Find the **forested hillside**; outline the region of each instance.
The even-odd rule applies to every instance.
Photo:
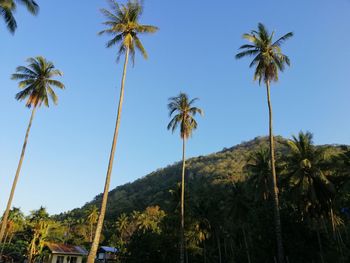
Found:
[[[175,189],[180,181],[181,171],[181,163],[176,163],[163,168],[159,169],[133,182],[117,187],[109,192],[108,209],[106,216],[107,220],[115,220],[122,212],[131,212],[134,210],[142,210],[151,205],[159,205],[163,209],[168,210],[170,201],[172,197],[170,192]],[[252,153],[263,147],[268,147],[268,137],[258,137],[250,141],[229,148],[225,148],[221,151],[205,156],[199,156],[187,160],[186,175],[187,173],[187,184],[189,188],[202,180],[214,183],[233,183],[239,181],[244,181],[247,177],[247,173],[243,169]],[[95,205],[99,207],[101,200],[101,195],[98,195],[90,202],[80,209],[75,209],[69,213],[82,216],[87,208]],[[286,152],[285,140],[281,137],[276,137],[277,149],[281,154]]]
[[[276,256],[271,196],[269,154],[268,141],[267,137],[258,137],[252,140],[207,156],[199,156],[188,160],[186,174],[185,222],[186,256],[189,262],[246,262],[271,263]],[[312,133],[301,133],[291,139],[276,137],[276,162],[280,201],[281,220],[283,229],[283,241],[289,262],[301,263],[320,262],[350,262],[350,252],[349,224],[350,216],[350,147],[345,145],[331,145],[313,146]],[[116,188],[110,192],[106,219],[100,244],[119,247],[120,251],[118,257],[121,262],[147,262],[178,262],[179,241],[180,193],[181,163],[175,163],[152,173],[136,181]],[[57,215],[49,217],[44,208],[34,211],[25,218],[17,207],[11,210],[7,236],[8,243],[3,250],[5,255],[10,254],[20,261],[31,243],[54,242],[82,245],[89,249],[97,221],[101,195],[97,195],[95,199],[82,207]],[[41,258],[39,251],[35,258]],[[37,241],[30,239],[33,234]]]

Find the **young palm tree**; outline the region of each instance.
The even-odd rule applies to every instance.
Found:
[[[199,108],[192,106],[197,99],[197,98],[190,100],[186,93],[180,93],[177,97],[173,97],[169,98],[169,102],[168,106],[169,112],[169,116],[172,118],[167,127],[167,128],[173,132],[180,126],[180,136],[182,140],[183,145],[182,158],[182,169],[181,192],[181,216],[180,239],[180,262],[183,263],[184,261],[184,253],[185,249],[184,240],[184,201],[185,179],[185,152],[186,140],[191,136],[193,131],[197,128],[197,123],[194,117],[198,112],[201,116],[204,112]]]
[[[265,83],[267,92],[267,99],[269,111],[269,128],[270,150],[270,157],[272,177],[272,190],[274,202],[274,215],[276,238],[277,242],[278,262],[282,263],[285,261],[284,256],[279,209],[279,201],[275,165],[275,154],[273,133],[272,120],[272,108],[270,96],[270,85],[272,81],[277,81],[279,71],[283,72],[286,64],[290,66],[290,61],[288,57],[282,53],[281,46],[283,42],[293,36],[293,32],[290,32],[281,37],[277,41],[273,41],[274,33],[270,34],[263,24],[259,23],[258,26],[258,31],[254,30],[249,34],[244,34],[243,37],[251,43],[240,46],[243,51],[238,53],[235,58],[239,59],[248,56],[254,56],[254,58],[250,64],[250,67],[255,67],[254,80],[258,80],[260,85],[262,81]]]
[[[321,240],[320,230],[319,230],[323,216],[329,216],[332,227],[334,238],[336,238],[336,229],[335,218],[332,207],[332,200],[334,199],[335,191],[335,187],[328,179],[325,173],[324,169],[326,161],[327,151],[323,148],[316,148],[313,144],[313,135],[309,132],[304,133],[300,132],[298,136],[293,136],[293,139],[287,142],[291,153],[287,157],[287,169],[292,196],[297,202],[302,214],[302,218],[307,220],[311,227],[316,233],[319,246],[319,251],[321,262],[324,262],[323,251]]]
[[[17,67],[16,73],[12,75],[12,80],[19,80],[19,87],[23,90],[16,94],[15,98],[20,101],[27,99],[26,100],[26,106],[29,108],[33,107],[28,127],[26,133],[19,162],[5,212],[3,218],[0,231],[0,244],[3,239],[4,233],[7,223],[7,221],[15,191],[25,153],[29,134],[34,116],[37,108],[41,106],[43,102],[45,106],[49,107],[49,96],[53,103],[57,104],[58,99],[52,87],[62,89],[66,88],[62,83],[54,78],[58,76],[62,76],[62,72],[56,69],[53,63],[40,56],[34,58],[30,58],[26,61],[30,64],[26,67],[22,66]]]
[[[298,136],[299,137],[293,136],[293,139],[287,142],[291,153],[287,157],[288,164],[287,167],[290,187],[292,193],[298,202],[302,212],[312,217],[319,217],[323,214],[330,214],[332,206],[332,202],[335,192],[335,187],[328,179],[323,168],[326,161],[326,150],[322,148],[316,148],[313,144],[313,135],[309,132],[304,133],[300,132]],[[333,220],[331,216],[331,221]]]
[[[17,27],[17,23],[14,16],[13,17],[13,12],[15,11],[17,6],[16,3],[17,2],[26,6],[27,10],[32,14],[35,15],[37,14],[39,10],[39,6],[37,4],[34,0],[0,0],[0,13],[4,20],[8,29],[11,33],[14,33]]]
[[[124,5],[120,5],[114,0],[110,0],[110,5],[111,11],[104,9],[100,10],[108,20],[104,23],[108,28],[100,32],[99,34],[106,34],[114,36],[106,45],[108,48],[119,44],[118,57],[117,55],[118,61],[121,55],[125,54],[124,66],[122,76],[121,87],[116,122],[113,139],[107,172],[99,217],[97,224],[94,238],[87,262],[90,263],[94,262],[99,242],[107,205],[108,194],[116,146],[119,129],[122,106],[124,95],[124,87],[126,75],[126,71],[130,54],[133,62],[134,62],[136,49],[140,51],[144,58],[147,58],[147,53],[140,40],[138,35],[144,33],[155,33],[158,29],[157,27],[149,25],[140,25],[139,20],[143,11],[143,5],[137,0],[130,0]]]
[[[270,192],[269,188],[270,182],[269,178],[271,174],[270,156],[270,152],[268,148],[261,148],[252,153],[249,157],[248,161],[244,168],[248,172],[250,176],[248,180],[252,185],[255,188],[256,200],[267,200],[270,195],[271,190]]]

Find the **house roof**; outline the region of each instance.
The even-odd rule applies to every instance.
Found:
[[[78,246],[63,244],[50,243],[46,243],[47,248],[48,247],[52,254],[64,254],[77,255],[81,255],[85,256],[88,255],[88,251],[85,248]]]
[[[117,253],[118,251],[118,249],[114,247],[102,246],[101,245],[100,250],[103,250],[104,252]]]

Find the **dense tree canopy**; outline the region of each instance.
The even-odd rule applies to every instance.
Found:
[[[188,187],[186,191],[186,202],[188,210],[185,219],[186,254],[191,262],[255,262],[268,263],[275,257],[274,250],[272,219],[270,195],[265,192],[265,175],[269,169],[267,152],[268,140],[262,136],[253,140],[213,154],[188,159]],[[284,231],[286,254],[290,262],[320,262],[324,261],[347,262],[350,258],[350,241],[348,237],[350,215],[349,178],[349,146],[334,145],[314,146],[311,133],[301,133],[290,140],[276,137],[280,176],[281,220],[285,226]],[[176,163],[136,181],[117,188],[111,191],[102,238],[102,244],[120,247],[119,259],[123,262],[136,262],[141,257],[147,262],[178,262],[178,221],[180,210],[180,189],[178,184],[181,173],[181,163]],[[7,241],[3,248],[4,255],[11,253],[20,257],[26,254],[33,238],[40,240],[70,243],[89,247],[91,225],[94,206],[100,206],[102,196],[97,196],[94,200],[81,208],[55,216],[49,217],[43,208],[34,211],[26,218],[16,207],[10,212],[9,221],[14,221],[15,227],[9,227]]]

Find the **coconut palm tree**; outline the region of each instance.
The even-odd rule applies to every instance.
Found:
[[[49,96],[53,103],[57,105],[58,98],[53,89],[53,87],[61,89],[65,88],[64,84],[54,78],[58,76],[63,76],[62,72],[56,69],[53,63],[40,56],[34,58],[30,58],[26,61],[30,64],[27,66],[21,66],[17,67],[16,72],[12,76],[12,80],[19,80],[19,87],[23,90],[16,94],[15,98],[20,101],[26,100],[26,106],[29,108],[33,108],[27,129],[21,154],[7,205],[3,218],[0,231],[0,244],[3,239],[8,217],[15,191],[26,149],[28,138],[34,116],[37,108],[38,108],[43,104],[49,108]]]
[[[123,101],[124,97],[124,88],[126,76],[126,72],[130,53],[133,64],[134,62],[136,50],[140,51],[143,57],[147,59],[147,53],[138,36],[139,34],[148,33],[155,33],[158,29],[157,27],[149,25],[140,25],[139,20],[143,11],[143,4],[138,0],[129,0],[125,5],[119,4],[114,0],[110,0],[110,11],[106,9],[102,9],[101,11],[108,20],[103,24],[107,26],[107,28],[99,33],[100,35],[105,34],[111,35],[112,39],[108,41],[106,45],[108,48],[119,44],[117,59],[119,59],[124,53],[125,57],[121,85],[120,94],[115,127],[113,139],[107,172],[99,217],[97,224],[94,238],[87,262],[90,263],[94,262],[99,242],[106,210],[110,182],[119,128]]]
[[[323,168],[323,164],[326,162],[327,152],[325,148],[316,148],[313,144],[313,135],[309,132],[304,133],[300,132],[297,137],[293,136],[287,143],[291,152],[287,157],[288,163],[286,168],[288,172],[291,191],[297,201],[299,202],[302,212],[315,216],[320,216],[324,213],[330,213],[331,206],[335,191],[335,187],[328,179]]]
[[[249,157],[248,161],[244,168],[248,173],[250,175],[248,180],[252,185],[255,190],[256,200],[261,200],[259,199],[267,200],[270,195],[271,191],[269,189],[270,182],[269,178],[271,174],[270,157],[269,148],[261,148],[252,153]]]
[[[15,18],[13,14],[17,7],[16,2],[24,5],[31,14],[35,15],[39,12],[39,7],[37,3],[33,0],[0,0],[0,13],[5,22],[8,29],[11,33],[14,33],[17,27],[17,23]]]
[[[274,214],[275,228],[277,244],[278,262],[282,263],[285,261],[284,256],[284,252],[282,240],[282,234],[279,210],[279,202],[275,164],[275,155],[272,120],[272,108],[270,96],[270,83],[278,80],[279,71],[283,72],[285,68],[285,65],[290,65],[290,61],[288,57],[282,53],[281,46],[285,41],[293,36],[292,31],[286,34],[275,41],[273,40],[274,36],[274,31],[270,35],[266,28],[262,23],[258,23],[258,30],[253,30],[248,34],[244,34],[243,37],[251,43],[243,45],[239,48],[244,51],[237,53],[236,58],[239,59],[248,56],[255,56],[250,64],[250,67],[255,67],[254,80],[258,80],[260,85],[263,80],[266,86],[268,107],[269,109],[269,131],[270,153],[270,157],[272,177],[272,189],[274,204]]]
[[[183,147],[182,154],[182,169],[181,192],[181,216],[180,239],[180,262],[183,263],[184,261],[184,253],[185,249],[184,244],[184,207],[185,173],[185,152],[186,140],[191,136],[193,131],[197,128],[197,123],[194,117],[197,113],[201,115],[203,114],[203,111],[199,108],[193,106],[197,99],[197,98],[190,100],[186,93],[180,93],[177,97],[173,97],[169,98],[169,102],[168,106],[169,112],[169,116],[172,118],[167,127],[167,128],[173,132],[180,126],[180,136],[182,140]]]
[[[293,199],[297,202],[302,214],[302,219],[307,220],[311,227],[316,232],[319,245],[319,249],[321,262],[324,262],[321,238],[319,230],[320,222],[324,215],[329,216],[334,236],[336,235],[336,225],[332,207],[332,203],[335,193],[335,187],[328,179],[323,168],[327,157],[327,151],[323,148],[316,148],[313,144],[313,135],[309,132],[304,133],[300,132],[298,136],[292,136],[293,139],[288,141],[287,144],[289,146],[290,152],[287,158],[288,163],[286,168],[288,173],[290,187]]]

